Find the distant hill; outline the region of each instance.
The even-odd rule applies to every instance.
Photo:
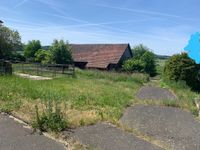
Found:
[[[159,55],[155,54],[156,56],[156,58],[161,59],[167,59],[171,56],[163,55]]]
[[[42,49],[47,50],[49,50],[50,46],[42,46]]]

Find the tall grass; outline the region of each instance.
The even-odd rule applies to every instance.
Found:
[[[170,81],[166,79],[163,78],[160,83],[162,87],[166,87],[172,89],[175,94],[177,95],[178,99],[178,101],[176,101],[176,105],[182,108],[188,109],[189,110],[195,115],[197,115],[197,109],[195,103],[195,98],[200,96],[200,93],[192,91],[186,84],[184,81],[174,82],[176,81]]]
[[[56,101],[62,104],[61,110],[66,116],[70,116],[69,122],[74,126],[82,124],[93,123],[101,119],[108,120],[113,122],[119,119],[121,115],[123,110],[126,106],[131,104],[134,99],[134,95],[142,85],[142,84],[148,80],[148,76],[141,74],[128,74],[109,72],[86,70],[77,70],[75,78],[69,77],[64,77],[56,78],[52,80],[40,81],[36,81],[28,79],[21,78],[16,76],[0,76],[0,110],[13,111],[23,114],[28,115],[31,119],[35,111],[34,107],[36,103],[42,107],[43,103],[50,101]]]

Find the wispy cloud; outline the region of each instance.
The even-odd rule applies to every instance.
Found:
[[[20,7],[21,6],[28,1],[30,0],[22,0],[22,1],[15,5],[14,8]]]
[[[1,17],[2,20],[6,20],[4,21],[7,22],[18,25],[22,26],[37,27],[43,27],[47,25],[47,24],[38,23],[26,21],[22,21],[21,19],[16,19],[5,17]]]
[[[142,9],[136,9],[130,8],[132,9],[128,8],[120,7],[113,6],[102,4],[94,4],[92,5],[106,8],[119,10],[132,12],[148,15],[160,16],[164,17],[179,18],[185,20],[191,20],[196,21],[196,19],[183,17],[181,16],[172,14],[159,12],[155,11],[150,11]]]
[[[58,2],[60,1],[50,0],[34,0],[32,1],[38,2],[42,4],[46,5],[52,9],[60,14],[61,14],[65,15],[66,13],[66,12],[62,10],[62,4],[61,6]]]

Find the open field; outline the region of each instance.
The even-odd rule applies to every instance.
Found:
[[[139,88],[143,85],[144,82],[147,82],[147,76],[143,74],[127,74],[106,72],[96,71],[84,71],[77,69],[76,73],[76,77],[66,76],[53,79],[54,80],[38,81],[21,78],[14,75],[12,76],[0,76],[0,104],[1,102],[0,109],[3,111],[11,112],[30,122],[35,119],[35,105],[37,104],[39,108],[39,111],[43,111],[49,100],[57,104],[65,115],[69,122],[71,127],[87,124],[91,124],[96,122],[100,120],[106,120],[111,122],[115,122],[120,118],[125,107],[129,105],[135,101],[134,97]]]

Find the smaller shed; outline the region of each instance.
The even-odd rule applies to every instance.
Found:
[[[123,61],[132,57],[132,55],[133,55],[129,44],[72,44],[72,56],[74,60],[75,66],[83,69],[84,68],[88,68],[106,70],[116,70],[121,68]]]

